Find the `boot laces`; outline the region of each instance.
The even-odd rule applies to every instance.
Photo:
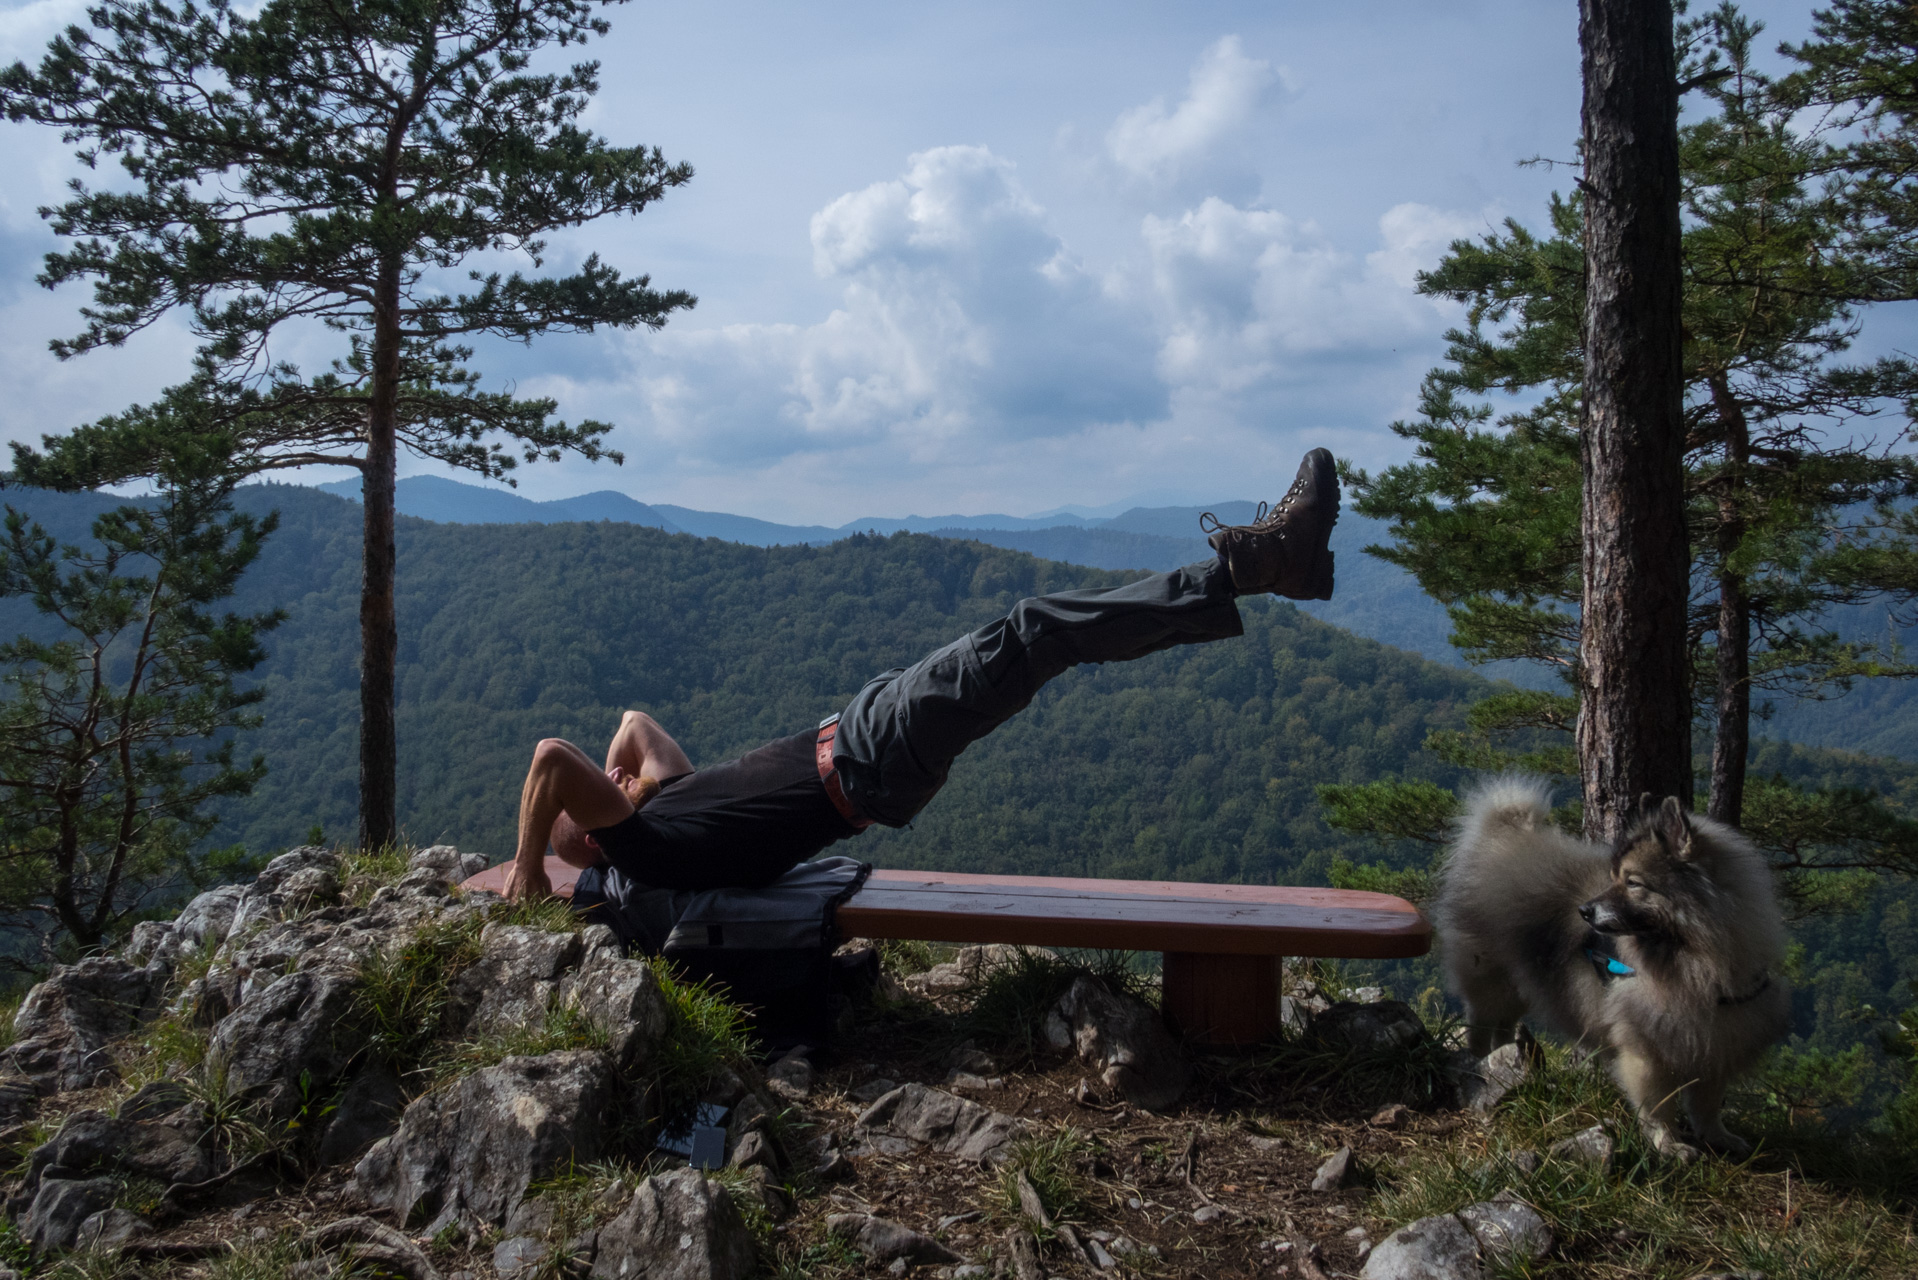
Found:
[[[1227,525],[1210,512],[1201,513],[1200,522],[1202,532],[1208,535],[1220,531],[1246,535],[1273,534],[1284,537],[1283,517],[1304,487],[1307,479],[1300,477],[1295,480],[1285,496],[1275,507],[1260,501],[1252,522],[1245,525]]]

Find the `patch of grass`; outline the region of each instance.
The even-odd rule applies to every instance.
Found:
[[[398,844],[388,843],[375,850],[343,852],[341,860],[341,879],[347,901],[356,908],[366,906],[378,890],[395,883],[407,873],[411,850]]]
[[[654,1055],[650,1082],[656,1093],[660,1121],[666,1133],[682,1131],[691,1120],[694,1107],[725,1069],[747,1063],[751,1049],[747,1013],[705,981],[690,982],[668,962],[658,958],[651,962],[669,1013],[669,1026]]]
[[[636,1188],[646,1175],[644,1171],[622,1159],[573,1165],[531,1185],[527,1196],[543,1199],[552,1209],[553,1225],[547,1237],[552,1243],[565,1243],[612,1215],[604,1200],[615,1184],[623,1182],[628,1190]]]
[[[871,1274],[866,1259],[843,1238],[825,1234],[823,1222],[817,1222],[813,1234],[799,1238],[788,1237],[781,1240],[769,1265],[762,1259],[762,1268],[776,1280],[842,1280]]]
[[[205,1061],[210,1041],[210,1029],[193,1024],[185,1015],[167,1013],[147,1024],[119,1045],[122,1083],[130,1094],[145,1085],[162,1079],[182,1077],[197,1071]]]
[[[163,1263],[156,1266],[145,1260],[126,1256],[119,1250],[89,1250],[67,1254],[46,1270],[36,1273],[43,1280],[160,1280],[175,1273],[172,1268]]]
[[[1608,1077],[1594,1065],[1574,1065],[1563,1049],[1548,1046],[1544,1062],[1507,1099],[1486,1127],[1461,1141],[1419,1147],[1403,1162],[1377,1170],[1383,1187],[1372,1208],[1393,1224],[1461,1208],[1510,1188],[1540,1211],[1559,1242],[1550,1259],[1507,1273],[1531,1277],[1678,1280],[1704,1272],[1754,1268],[1773,1280],[1888,1280],[1918,1273],[1918,1239],[1911,1216],[1892,1195],[1860,1185],[1873,1176],[1864,1138],[1807,1137],[1783,1131],[1767,1135],[1758,1156],[1744,1164],[1709,1157],[1688,1166],[1655,1155]],[[1521,1151],[1544,1153],[1552,1142],[1599,1123],[1607,1124],[1617,1146],[1611,1173],[1561,1160],[1549,1160],[1527,1175],[1514,1158]],[[1849,1146],[1855,1184],[1840,1188],[1809,1172]]]
[[[1105,951],[1059,954],[1019,947],[1007,959],[985,970],[962,994],[971,998],[971,1005],[962,1022],[966,1032],[1003,1050],[1036,1059],[1045,1045],[1043,1027],[1047,1015],[1077,979],[1085,975],[1104,983],[1109,990],[1157,1004],[1158,988],[1151,978],[1134,967],[1132,953]]]
[[[1441,1020],[1428,1037],[1405,1049],[1368,1050],[1333,1046],[1312,1040],[1294,1040],[1266,1046],[1260,1053],[1238,1058],[1203,1058],[1198,1061],[1199,1070],[1267,1105],[1368,1109],[1398,1101],[1420,1110],[1451,1101],[1454,1089],[1446,1073],[1451,1025]]]
[[[20,991],[8,996],[0,998],[0,1051],[11,1047],[18,1039],[14,1023],[26,995],[26,991]]]
[[[231,1242],[228,1252],[205,1262],[201,1274],[205,1280],[302,1280],[311,1273],[303,1264],[313,1261],[313,1253],[296,1231],[284,1230],[264,1241],[248,1240]],[[330,1268],[319,1273],[330,1278],[339,1272]]]
[[[580,930],[582,922],[567,900],[558,898],[537,899],[502,903],[495,906],[489,918],[490,922],[538,929],[558,933],[572,933]]]
[[[432,1088],[440,1088],[468,1074],[495,1065],[512,1056],[537,1056],[570,1049],[607,1050],[610,1046],[610,1034],[575,1007],[557,1004],[549,1008],[539,1026],[514,1026],[490,1035],[454,1046],[434,1063]]]
[[[228,1153],[234,1160],[243,1159],[273,1147],[273,1138],[259,1120],[257,1104],[229,1085],[224,1066],[210,1062],[181,1081],[188,1095],[200,1109],[204,1125],[199,1138]]]
[[[369,1052],[388,1063],[403,1076],[416,1071],[427,1061],[436,1041],[444,1037],[452,981],[481,955],[480,935],[486,922],[478,914],[432,920],[415,930],[400,946],[379,952],[362,965],[354,997],[353,1017],[366,1037]]]
[[[1024,1224],[1042,1238],[1050,1233],[1026,1213],[1017,1189],[1019,1176],[1023,1174],[1037,1193],[1047,1213],[1056,1221],[1079,1221],[1088,1208],[1080,1166],[1088,1162],[1097,1148],[1085,1134],[1063,1123],[1045,1132],[1021,1139],[1011,1149],[1000,1170],[993,1209],[996,1215]]]
[[[0,1266],[5,1266],[26,1274],[30,1271],[33,1258],[33,1249],[22,1234],[18,1225],[12,1218],[0,1217]]]
[[[901,977],[926,971],[937,962],[934,944],[923,941],[904,939],[881,939],[873,942],[879,957],[882,972]]]
[[[769,1256],[775,1251],[777,1243],[774,1221],[755,1191],[749,1192],[745,1189],[754,1181],[747,1170],[730,1166],[708,1172],[709,1179],[726,1187],[753,1237],[756,1251],[761,1258]]]

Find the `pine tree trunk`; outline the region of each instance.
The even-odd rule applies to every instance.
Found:
[[[1587,835],[1609,839],[1636,815],[1640,794],[1691,796],[1690,687],[1686,630],[1689,554],[1684,520],[1680,244],[1676,74],[1671,0],[1580,0],[1580,34],[1584,72],[1584,241],[1588,276],[1582,435],[1583,584],[1577,737]]]
[[[1743,502],[1744,474],[1749,455],[1749,431],[1746,416],[1723,375],[1712,380],[1711,389],[1724,440],[1724,465],[1718,504],[1717,548],[1720,562],[1717,632],[1715,730],[1708,816],[1731,825],[1741,824],[1749,748],[1751,616],[1746,578],[1732,563],[1746,531]]]
[[[370,850],[394,841],[397,835],[397,750],[394,705],[397,645],[394,596],[396,556],[394,539],[397,405],[400,373],[399,266],[395,260],[389,269],[383,265],[375,297],[375,326],[368,419],[368,446],[363,475],[363,576],[361,617],[360,848]]]

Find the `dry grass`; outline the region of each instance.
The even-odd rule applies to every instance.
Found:
[[[1535,1207],[1551,1226],[1559,1246],[1545,1262],[1513,1268],[1510,1275],[1611,1280],[1680,1280],[1706,1272],[1747,1269],[1763,1272],[1769,1280],[1875,1280],[1918,1275],[1918,1239],[1910,1213],[1910,1155],[1876,1148],[1873,1138],[1784,1131],[1751,1134],[1762,1138],[1759,1154],[1746,1164],[1707,1158],[1687,1167],[1653,1153],[1609,1079],[1593,1065],[1574,1065],[1562,1050],[1548,1048],[1545,1064],[1504,1103],[1488,1125],[1420,1146],[1406,1160],[1375,1170],[1382,1187],[1373,1210],[1394,1225],[1490,1198],[1508,1188]],[[1514,1157],[1523,1152],[1544,1153],[1552,1143],[1596,1124],[1606,1124],[1618,1144],[1612,1171],[1551,1159],[1528,1175]],[[1818,1175],[1842,1163],[1851,1169],[1850,1185],[1837,1185]]]

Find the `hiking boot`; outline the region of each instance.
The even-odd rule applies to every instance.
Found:
[[[1209,542],[1227,566],[1236,595],[1270,592],[1298,600],[1330,600],[1334,583],[1333,556],[1328,542],[1339,512],[1339,488],[1332,455],[1323,448],[1314,448],[1303,458],[1294,482],[1283,499],[1269,510],[1262,502],[1252,525],[1225,526],[1209,513],[1201,516],[1201,528],[1210,532]]]

